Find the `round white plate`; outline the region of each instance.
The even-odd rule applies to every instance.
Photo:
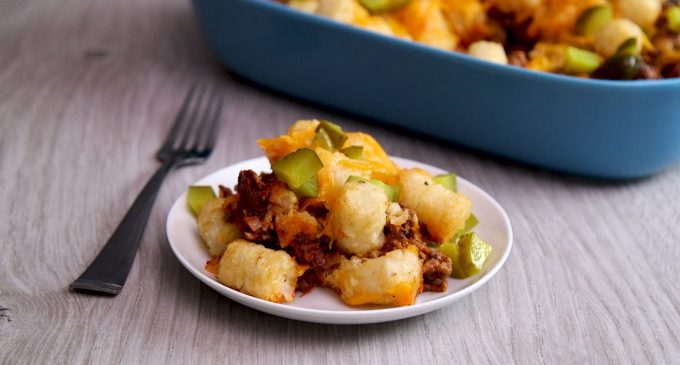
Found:
[[[172,206],[167,220],[166,231],[170,247],[180,262],[197,278],[215,290],[227,297],[246,306],[271,314],[292,319],[320,323],[343,324],[353,324],[383,322],[411,317],[433,311],[449,304],[471,293],[483,285],[497,273],[508,257],[512,244],[512,228],[507,215],[501,206],[485,192],[471,183],[458,177],[458,191],[470,198],[473,204],[473,212],[480,222],[474,230],[494,248],[484,270],[475,276],[462,280],[449,278],[447,291],[442,293],[426,292],[418,295],[415,305],[402,307],[366,306],[354,307],[344,304],[334,291],[326,288],[316,288],[306,295],[298,294],[291,304],[279,304],[266,301],[238,292],[223,285],[216,280],[215,276],[205,270],[204,265],[210,257],[198,234],[196,221],[186,202],[186,193],[181,195]],[[270,165],[267,159],[263,157],[241,162],[219,170],[196,182],[195,185],[210,185],[215,188],[219,185],[235,187],[240,170],[270,171]],[[402,168],[420,167],[434,174],[446,173],[441,169],[418,162],[400,158],[392,158]]]

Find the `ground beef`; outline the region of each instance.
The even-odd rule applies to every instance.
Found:
[[[425,291],[445,291],[447,288],[447,277],[452,273],[452,264],[450,258],[431,248],[422,240],[415,215],[412,211],[409,211],[409,219],[403,224],[399,225],[387,224],[384,229],[385,241],[380,251],[384,253],[397,249],[404,249],[410,245],[414,245],[420,249],[420,257],[423,262],[423,282]]]
[[[676,78],[680,77],[680,64],[667,64],[662,70],[661,72],[665,78]]]
[[[301,233],[294,238],[286,248],[287,252],[294,257],[299,264],[310,266],[298,280],[297,289],[304,293],[319,285],[325,285],[327,274],[333,271],[339,263],[340,254],[335,250],[331,248],[331,242],[328,236],[322,234],[319,238]]]
[[[647,63],[643,62],[640,67],[639,73],[636,79],[640,79],[649,80],[662,78],[658,70],[653,66]]]
[[[525,67],[528,63],[528,59],[527,52],[523,50],[512,50],[508,55],[508,63],[515,66],[521,67]]]
[[[327,218],[329,211],[328,209],[323,202],[317,202],[306,205],[303,209],[316,218],[320,220],[324,220]]]
[[[224,198],[235,195],[234,194],[234,192],[229,188],[222,185],[219,185],[219,196],[223,198]]]
[[[496,24],[496,30],[493,32],[490,40],[498,42],[502,44],[506,47],[513,47],[513,49],[520,49],[527,50],[532,49],[537,40],[537,38],[529,34],[529,27],[534,19],[528,18],[518,22],[516,15],[511,13],[505,13],[496,8],[490,8],[487,14],[492,23]]]
[[[243,170],[239,174],[236,190],[239,197],[236,206],[232,209],[225,208],[226,216],[227,221],[238,225],[245,239],[263,244],[268,247],[272,248],[277,246],[276,234],[274,224],[274,216],[270,210],[269,198],[271,193],[271,184],[278,182],[273,174],[263,174],[259,176],[252,170]]]
[[[424,291],[437,291],[442,292],[446,290],[448,285],[446,278],[452,273],[452,263],[450,258],[437,251],[426,246],[421,249],[421,259],[423,259],[423,269]]]
[[[295,236],[288,246],[293,256],[297,259],[296,261],[300,264],[307,264],[316,269],[321,269],[325,268],[325,255],[328,250],[328,245],[323,245],[320,239],[300,233]]]

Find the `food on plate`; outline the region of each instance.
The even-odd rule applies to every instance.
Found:
[[[221,282],[230,287],[256,297],[273,302],[280,303],[293,301],[298,275],[300,276],[301,269],[293,258],[284,251],[270,249],[255,243],[240,239],[230,243],[220,259],[218,277]]]
[[[225,214],[225,206],[235,203],[235,197],[231,196],[226,198],[214,198],[206,202],[201,207],[197,219],[198,230],[201,237],[208,247],[211,256],[221,255],[225,250],[228,244],[241,236],[238,226],[232,223],[227,222]]]
[[[315,14],[383,34],[426,44],[433,47],[466,53],[474,57],[499,64],[507,64],[539,71],[559,73],[580,77],[621,80],[671,78],[680,77],[680,8],[676,0],[276,0],[305,12]],[[632,39],[635,52],[622,57],[619,51],[620,47]]]
[[[370,252],[381,248],[385,239],[383,231],[387,218],[386,213],[389,203],[388,197],[382,188],[367,181],[357,180],[350,180],[344,184],[332,208],[331,225],[335,243],[341,250],[348,253],[363,256]]]
[[[477,236],[470,241],[469,232],[476,223],[470,200],[456,190],[456,175],[452,173],[434,176],[422,169],[402,169],[393,162],[374,138],[364,133],[343,131],[341,127],[328,121],[304,120],[293,124],[285,135],[258,140],[272,166],[272,172],[240,171],[235,188],[219,187],[220,195],[197,206],[196,197],[202,189],[190,187],[187,202],[198,210],[197,228],[212,257],[205,266],[224,285],[258,298],[279,303],[293,301],[296,291],[306,293],[318,286],[333,288],[348,305],[376,304],[394,306],[412,305],[421,291],[447,291],[447,278],[454,273],[460,279],[482,271],[491,248]]]
[[[464,278],[475,274],[482,270],[484,263],[490,254],[492,249],[490,245],[485,242],[475,233],[466,233],[459,238],[457,244],[449,242],[441,245],[440,250],[453,260],[453,269],[452,276],[458,278]]]
[[[331,275],[329,279],[330,283],[339,290],[342,300],[350,305],[373,304],[394,304],[401,306],[414,304],[416,296],[420,288],[422,280],[422,264],[419,258],[419,251],[417,247],[411,246],[405,249],[399,249],[391,251],[382,256],[374,258],[360,258],[355,256],[350,259],[342,257],[339,266]]]
[[[420,169],[405,169],[400,172],[399,186],[400,190],[399,201],[405,207],[414,210],[420,222],[425,225],[432,239],[437,242],[446,242],[453,238],[457,232],[464,228],[465,224],[471,213],[472,204],[468,198],[441,185],[436,184],[429,173]]]
[[[198,215],[200,208],[208,201],[216,197],[216,196],[211,186],[191,186],[187,193],[187,199],[190,207],[194,215]]]

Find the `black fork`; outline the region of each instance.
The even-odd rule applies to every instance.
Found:
[[[222,106],[221,96],[217,91],[207,92],[205,88],[192,86],[166,139],[157,154],[157,159],[163,163],[151,178],[136,199],[113,234],[95,259],[80,277],[70,285],[70,289],[117,295],[125,283],[141,240],[156,197],[166,176],[175,168],[204,162],[210,155],[214,147]]]

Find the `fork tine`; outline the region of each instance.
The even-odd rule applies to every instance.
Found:
[[[205,128],[205,133],[202,139],[202,148],[205,152],[210,153],[214,147],[220,122],[220,117],[222,109],[222,93],[216,89],[212,95],[210,107],[206,111],[206,119],[207,128]]]
[[[220,123],[220,117],[222,114],[222,93],[217,92],[215,96],[217,103],[217,108],[209,119],[210,123],[210,130],[207,137],[204,149],[210,153],[215,145],[215,141],[217,140],[217,133],[219,129]]]
[[[195,82],[191,85],[190,89],[185,98],[178,114],[173,125],[166,138],[162,146],[159,151],[163,151],[167,150],[172,149],[176,141],[178,134],[186,119],[186,115],[191,101],[193,99],[194,93],[196,89],[197,84]]]
[[[206,92],[207,96],[204,97],[205,100],[202,104],[201,111],[198,116],[198,120],[196,128],[194,135],[193,142],[191,149],[194,151],[197,151],[201,148],[203,139],[205,138],[206,133],[206,125],[208,122],[207,118],[212,107],[214,96],[214,87],[212,87]]]
[[[186,118],[187,120],[186,127],[184,128],[182,140],[179,144],[179,148],[183,149],[187,149],[190,145],[195,139],[195,135],[201,130],[200,127],[201,121],[200,116],[202,107],[200,107],[204,104],[205,94],[205,87],[198,88],[198,93],[195,101],[189,109],[191,112]]]

